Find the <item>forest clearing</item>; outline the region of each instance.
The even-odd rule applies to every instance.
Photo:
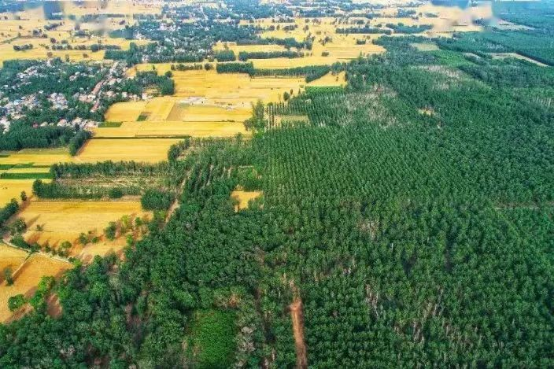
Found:
[[[262,196],[262,191],[252,191],[236,190],[231,193],[231,197],[237,201],[237,205],[235,206],[235,210],[238,211],[249,208],[250,202]]]

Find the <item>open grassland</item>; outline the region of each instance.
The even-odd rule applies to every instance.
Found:
[[[121,237],[112,241],[107,239],[103,234],[104,230],[110,222],[116,222],[125,216],[133,220],[138,217],[143,218],[149,218],[151,214],[142,210],[140,202],[136,201],[33,201],[17,216],[27,223],[27,230],[23,235],[26,241],[32,244],[37,243],[42,246],[48,245],[55,250],[65,241],[71,242],[70,256],[78,257],[82,254],[87,257],[106,254],[110,251],[119,252],[125,245],[125,239]],[[98,238],[98,242],[89,244],[85,247],[78,240],[82,233]]]
[[[178,139],[92,139],[87,142],[84,147],[76,158],[76,162],[94,162],[111,160],[114,161],[126,161],[133,160],[139,162],[159,162],[167,159],[167,153],[170,146],[179,141]]]
[[[411,45],[419,51],[437,51],[440,49],[439,48],[435,43],[429,42],[423,42],[421,43],[412,43]]]
[[[14,282],[12,286],[7,286],[5,282],[0,286],[0,322],[4,323],[17,318],[29,311],[31,307],[27,305],[14,313],[10,312],[8,305],[8,301],[10,297],[22,294],[27,298],[31,298],[35,291],[37,286],[42,278],[47,276],[58,277],[65,271],[72,268],[72,264],[40,254],[34,254],[29,257],[17,271],[14,271],[13,278]]]

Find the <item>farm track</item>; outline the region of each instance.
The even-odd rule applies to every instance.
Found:
[[[38,254],[57,261],[66,262],[70,264],[72,264],[72,262],[67,258],[66,258],[59,256],[46,253],[42,251],[31,252],[28,250],[17,246],[12,243],[11,242],[8,235],[4,235],[2,241],[4,244],[12,248],[19,250],[24,251],[28,253],[26,260],[32,255],[34,254]],[[25,263],[22,263],[22,264],[14,273],[22,267]]]
[[[189,176],[188,173],[180,184],[178,188],[178,193],[175,199],[171,205],[166,216],[165,222],[166,224],[168,223],[172,216],[179,207],[180,206],[179,201],[180,197],[182,193],[187,180]]]
[[[307,351],[304,338],[304,328],[302,306],[302,301],[300,297],[297,297],[291,305],[289,305],[292,320],[293,328],[293,332],[294,336],[297,359],[296,368],[301,369],[308,368],[307,357]]]

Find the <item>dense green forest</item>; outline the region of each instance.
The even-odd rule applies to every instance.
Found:
[[[78,190],[73,180],[86,177],[111,178],[131,175],[148,179],[139,189],[145,208],[166,209],[175,195],[181,204],[167,222],[159,215],[149,225],[150,235],[127,248],[124,262],[112,257],[96,259],[89,267],[78,265],[55,286],[39,289],[33,302],[35,311],[18,321],[0,327],[0,367],[49,367],[108,366],[228,368],[233,367],[291,368],[297,364],[289,304],[301,298],[308,365],[315,368],[360,367],[554,367],[554,117],[552,68],[513,58],[495,59],[489,53],[516,52],[549,61],[551,51],[546,43],[525,41],[548,36],[552,25],[534,7],[514,10],[514,23],[526,12],[536,30],[501,32],[491,27],[485,33],[457,35],[451,40],[434,40],[441,50],[419,52],[411,44],[428,40],[417,37],[384,37],[377,41],[388,49],[385,54],[333,67],[333,71],[346,70],[347,87],[312,88],[291,97],[287,104],[256,105],[251,122],[255,132],[252,138],[186,140],[170,149],[167,163],[156,165],[110,162],[92,165],[69,164],[53,166],[54,185],[40,185]],[[237,212],[231,193],[238,188],[263,193],[245,209]],[[59,296],[64,313],[56,320],[47,314],[45,299],[54,292]],[[252,63],[217,63],[218,72],[255,73]],[[276,124],[287,117],[297,122],[289,126]],[[233,10],[242,9],[242,1],[236,1]],[[302,72],[319,73],[311,67]],[[158,178],[168,172],[167,182]]]

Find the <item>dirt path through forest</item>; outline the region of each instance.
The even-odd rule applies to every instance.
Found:
[[[295,344],[297,359],[297,363],[296,367],[304,369],[308,367],[307,360],[307,351],[304,338],[304,327],[302,307],[302,301],[299,296],[294,299],[293,303],[289,306],[292,320]]]

